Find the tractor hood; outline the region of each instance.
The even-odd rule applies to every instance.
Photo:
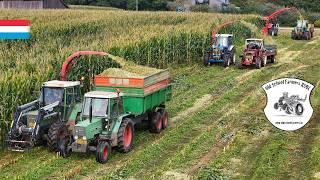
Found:
[[[75,139],[79,138],[84,137],[89,140],[95,138],[93,137],[101,132],[103,128],[102,127],[103,118],[99,117],[92,117],[92,119],[91,123],[88,117],[85,117],[83,121],[81,121],[75,125],[75,129],[74,134]]]

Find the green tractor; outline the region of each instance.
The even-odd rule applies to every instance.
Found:
[[[314,25],[309,23],[307,20],[298,20],[297,22],[297,26],[295,27],[294,28],[291,33],[291,38],[295,40],[310,40],[314,35]]]
[[[23,151],[30,150],[35,145],[47,143],[50,149],[54,150],[58,150],[58,145],[59,139],[66,135],[66,131],[62,128],[70,115],[73,108],[77,103],[81,103],[80,85],[80,81],[62,81],[54,80],[43,83],[41,90],[40,97],[36,100],[27,104],[18,107],[14,115],[14,121],[13,121],[6,141],[9,150],[16,151]]]
[[[76,124],[68,129],[69,134],[68,138],[63,139],[59,144],[60,153],[63,157],[67,157],[72,152],[84,153],[91,152],[95,152],[96,156],[96,161],[100,163],[106,163],[110,155],[112,147],[123,153],[129,152],[133,146],[135,126],[143,123],[148,124],[150,132],[155,133],[159,133],[168,126],[168,114],[165,108],[165,103],[171,99],[172,90],[169,81],[170,79],[168,70],[163,70],[158,73],[141,78],[135,77],[130,78],[95,76],[95,91],[88,92],[84,96],[84,100],[82,106],[77,106],[73,111],[69,119],[70,124]]]

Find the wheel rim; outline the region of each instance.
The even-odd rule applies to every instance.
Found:
[[[168,114],[166,111],[164,114],[163,123],[165,127],[167,126],[168,122]]]
[[[108,148],[105,146],[103,150],[103,158],[106,159],[107,159],[108,153]]]
[[[268,64],[267,63],[267,57],[265,57],[264,60],[264,65]]]
[[[129,147],[131,145],[132,137],[132,129],[130,125],[127,125],[125,129],[124,138],[124,143],[125,147]]]
[[[298,112],[301,113],[302,113],[302,107],[300,106],[298,106]]]
[[[235,65],[236,59],[236,55],[234,55],[233,58],[233,62]]]
[[[156,124],[158,130],[160,130],[162,126],[162,120],[160,115],[159,117]]]

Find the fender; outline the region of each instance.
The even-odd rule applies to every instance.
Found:
[[[111,146],[116,146],[118,145],[117,136],[120,126],[124,118],[125,119],[126,117],[130,117],[132,115],[130,114],[127,113],[120,115],[117,119],[112,129],[111,138]]]
[[[234,49],[234,45],[230,45],[232,46],[229,46],[228,51],[232,51]]]

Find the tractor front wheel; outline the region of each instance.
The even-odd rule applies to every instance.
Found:
[[[276,111],[279,107],[279,103],[275,103],[274,105],[274,109],[276,109]]]
[[[105,141],[101,141],[100,143],[99,141],[96,151],[96,161],[102,164],[105,164],[108,160],[111,153],[111,147],[110,143]]]
[[[71,153],[71,149],[69,147],[71,141],[69,140],[71,139],[64,139],[58,142],[58,143],[60,155],[65,158],[69,157]]]
[[[59,151],[58,142],[68,138],[70,133],[69,132],[67,127],[65,123],[60,121],[58,121],[54,123],[50,126],[50,128],[48,132],[47,144],[50,149],[57,152]]]
[[[150,125],[150,132],[155,133],[160,133],[162,128],[162,118],[160,113],[158,112],[154,112],[152,115]]]
[[[267,56],[264,56],[263,59],[261,66],[264,67],[267,65]]]
[[[257,69],[260,69],[262,66],[262,60],[263,62],[262,58],[258,57],[256,60],[255,64]]]
[[[224,61],[224,67],[229,67],[231,63],[230,56],[229,55],[225,55],[223,59]]]
[[[126,153],[130,151],[133,147],[134,129],[133,121],[129,118],[125,118],[122,122],[119,129],[117,136],[118,140],[118,150],[121,152]]]

